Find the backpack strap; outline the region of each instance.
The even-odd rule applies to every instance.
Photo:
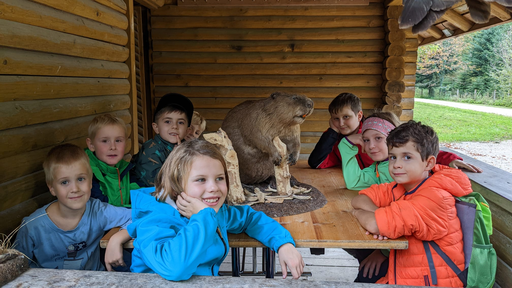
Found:
[[[423,243],[424,249],[426,254],[429,267],[433,285],[437,285],[437,275],[435,267],[433,260],[432,254],[429,245],[429,241],[423,241]]]
[[[457,265],[453,262],[451,258],[443,252],[436,242],[432,241],[423,241],[424,247],[426,253],[429,266],[433,280],[433,284],[437,286],[437,276],[436,274],[432,256],[429,246],[430,245],[436,252],[454,272],[458,277],[465,287],[467,284],[467,268],[463,271],[459,269]]]

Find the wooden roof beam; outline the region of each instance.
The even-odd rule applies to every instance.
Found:
[[[497,17],[503,21],[505,21],[511,19],[511,16],[509,12],[506,8],[501,5],[494,2],[491,2],[491,15]]]
[[[426,30],[430,35],[437,39],[438,39],[442,38],[444,34],[443,33],[441,30],[434,26],[432,26],[427,30]]]
[[[446,12],[442,17],[443,18],[459,28],[460,29],[466,32],[470,30],[473,25],[470,21],[461,15],[451,9],[447,11]]]

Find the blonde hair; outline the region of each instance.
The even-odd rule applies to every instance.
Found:
[[[167,158],[162,167],[155,180],[155,192],[152,194],[160,201],[164,201],[168,197],[175,201],[180,193],[184,191],[184,184],[188,177],[194,159],[198,156],[206,156],[221,162],[223,167],[228,190],[227,195],[229,195],[229,182],[227,168],[224,158],[220,151],[212,144],[205,140],[196,139],[198,140],[186,141],[175,148]]]
[[[110,114],[102,114],[104,115],[99,115],[94,118],[91,122],[88,129],[88,137],[92,140],[94,139],[98,131],[102,128],[106,126],[113,125],[117,125],[121,127],[122,127],[123,131],[125,131],[125,137],[126,135],[126,126],[125,122],[121,119]]]
[[[206,122],[205,118],[200,115],[201,114],[194,110],[191,122],[192,125],[199,125],[202,131],[204,131],[206,127]]]
[[[67,166],[73,165],[78,162],[83,162],[86,166],[88,175],[90,176],[89,179],[92,179],[92,172],[88,157],[83,149],[73,144],[63,144],[55,147],[50,150],[43,164],[44,174],[45,172],[45,178],[47,185],[52,185],[54,180],[54,172],[57,167],[62,165]]]

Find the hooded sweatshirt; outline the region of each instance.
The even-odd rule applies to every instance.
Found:
[[[409,242],[409,248],[404,250],[391,250],[389,257],[389,266],[387,275],[376,282],[403,285],[426,286],[433,285],[425,252],[422,241],[435,241],[460,269],[464,270],[464,258],[461,226],[457,214],[454,197],[464,196],[472,192],[471,184],[469,178],[460,170],[440,165],[436,165],[432,171],[433,173],[415,188],[408,192],[399,184],[395,182],[371,186],[370,188],[360,191],[359,194],[368,196],[379,208],[374,212],[380,234],[389,238],[394,239],[404,236]],[[462,283],[452,270],[432,248],[432,254],[438,277],[438,286],[447,287],[463,287]]]
[[[189,279],[193,275],[199,275],[218,276],[219,267],[229,252],[228,232],[236,234],[244,232],[259,241],[276,252],[283,244],[290,243],[295,245],[290,233],[276,221],[261,212],[257,212],[249,206],[229,206],[225,204],[217,212],[212,208],[206,208],[188,218],[181,216],[172,200],[168,203],[158,201],[150,193],[156,189],[152,187],[132,191],[132,223],[127,229],[134,242],[131,271],[139,273],[156,273],[168,280],[177,281]]]
[[[140,188],[137,183],[130,183],[129,171],[133,166],[129,162],[122,160],[112,167],[97,158],[91,150],[85,149],[90,161],[90,163],[94,177],[93,178],[93,188],[91,192],[91,197],[96,198],[102,201],[118,207],[130,207],[130,190]]]

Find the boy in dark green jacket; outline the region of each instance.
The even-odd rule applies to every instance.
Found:
[[[152,126],[156,136],[144,143],[137,155],[134,156],[131,162],[136,165],[132,172],[132,178],[135,178],[144,187],[150,187],[154,186],[154,181],[163,164],[176,145],[178,145],[183,141],[188,133],[194,110],[192,102],[186,97],[180,94],[174,93],[170,93],[163,96],[160,100],[155,111]]]
[[[126,127],[123,120],[108,114],[104,114],[94,118],[89,126],[89,136],[86,140],[88,148],[85,150],[89,158],[93,174],[91,197],[119,207],[131,207],[130,194],[130,190],[134,190],[140,188],[138,184],[130,180],[129,172],[133,165],[122,159],[125,153],[126,141]]]

